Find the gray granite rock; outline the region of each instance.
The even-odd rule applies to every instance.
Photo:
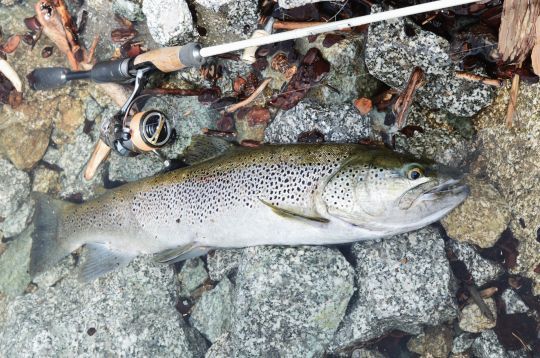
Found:
[[[6,218],[17,210],[18,210],[29,194],[30,190],[30,180],[28,174],[20,170],[17,170],[9,161],[0,158],[0,178],[2,178],[2,184],[0,187],[0,217]]]
[[[414,334],[422,333],[422,325],[437,325],[456,317],[457,311],[453,296],[454,281],[444,250],[444,242],[438,231],[430,227],[418,231],[393,237],[380,241],[372,241],[360,242],[353,245],[352,252],[356,267],[356,286],[358,290],[339,329],[334,338],[332,348],[339,351],[356,343],[371,340],[392,329],[397,329]]]
[[[423,106],[434,109],[441,109],[460,116],[472,116],[491,103],[494,97],[494,92],[489,86],[455,77],[455,71],[459,70],[458,66],[452,62],[448,54],[450,46],[449,42],[431,32],[425,31],[411,21],[402,18],[370,24],[365,60],[367,67],[372,75],[393,88],[404,89],[414,68],[419,66],[425,73],[426,84],[417,91],[415,99]],[[382,11],[381,6],[374,6],[371,13]],[[411,36],[405,32],[405,25],[415,33]]]
[[[496,309],[495,302],[492,298],[488,298],[484,300],[486,304],[490,310],[495,320],[492,320],[484,315],[476,303],[471,303],[465,306],[461,311],[459,315],[459,327],[464,331],[473,333],[477,333],[485,331],[495,327],[496,323],[497,314]]]
[[[408,137],[404,134],[400,132],[396,132],[397,128],[392,128],[388,129],[380,123],[384,121],[384,116],[378,115],[373,110],[370,114],[373,119],[374,131],[381,130],[390,134],[395,134],[396,146],[396,150],[402,152],[406,152],[420,158],[428,158],[442,164],[457,168],[463,168],[474,149],[470,141],[473,132],[469,119],[458,118],[443,111],[435,111],[423,108],[417,105],[413,105],[407,115],[406,124],[420,127],[423,131],[416,131],[412,137]]]
[[[208,271],[210,278],[215,281],[220,281],[229,274],[238,268],[241,258],[243,254],[243,249],[219,249],[208,255],[207,259],[207,263]]]
[[[180,290],[179,294],[183,297],[189,297],[193,291],[202,285],[208,278],[208,274],[204,266],[204,262],[199,258],[195,258],[185,261],[180,271],[177,276],[180,283]]]
[[[533,291],[534,295],[540,295],[540,275],[536,272],[540,258],[540,243],[537,239],[537,232],[540,225],[540,215],[538,215],[538,203],[540,196],[540,187],[537,182],[540,177],[540,103],[540,83],[532,85],[523,84],[520,88],[515,115],[513,121],[514,125],[510,128],[505,124],[509,98],[509,88],[501,89],[494,104],[477,116],[474,121],[477,130],[476,145],[479,155],[471,166],[471,172],[482,176],[497,189],[502,196],[502,201],[511,208],[512,216],[509,227],[513,235],[519,242],[519,252],[516,268],[510,269],[512,273],[524,275],[533,281]]]
[[[362,139],[368,138],[372,135],[370,121],[369,117],[360,115],[357,109],[351,104],[338,104],[324,107],[311,101],[302,101],[295,107],[287,111],[280,112],[268,127],[265,132],[265,141],[272,143],[295,143],[300,134],[308,131],[317,130],[324,134],[326,141],[333,142],[353,142]]]
[[[205,292],[195,305],[190,316],[190,323],[212,343],[216,341],[222,334],[230,331],[230,322],[233,305],[232,298],[234,287],[228,279],[224,278],[214,289]]]
[[[0,231],[7,237],[15,235],[19,233],[24,229],[24,224],[21,228],[17,223],[23,220],[25,224],[29,214],[29,210],[24,206],[27,202],[30,191],[30,179],[27,173],[17,169],[7,160],[0,158],[0,176],[2,183],[0,186],[0,219]]]
[[[243,39],[251,37],[252,33],[257,29],[258,17],[258,0],[194,0],[194,7],[197,14],[197,26],[206,29],[204,36],[199,37],[203,45],[215,45]]]
[[[163,1],[157,0],[143,0],[142,10],[146,18],[149,31],[152,37],[158,44],[166,46],[177,45],[181,44],[192,38],[194,27],[191,13],[185,0],[167,0]]]
[[[472,345],[472,352],[476,358],[481,358],[505,358],[509,357],[503,346],[500,343],[494,331],[492,330],[488,330],[483,332],[479,337],[475,339]]]
[[[364,50],[366,41],[365,36],[357,34],[351,35],[329,47],[326,47],[322,44],[327,34],[320,34],[314,42],[309,42],[307,37],[296,40],[296,47],[301,54],[305,54],[310,48],[315,48],[319,49],[322,55],[330,64],[331,70],[322,82],[326,85],[318,85],[311,89],[308,96],[315,99],[323,105],[329,105],[341,103],[352,104],[354,100],[360,97],[372,97],[380,86],[380,82],[369,74],[364,61],[358,59],[364,58]],[[338,89],[339,93],[329,87]]]
[[[94,197],[96,194],[96,190],[102,186],[101,169],[98,169],[97,173],[92,180],[86,181],[83,176],[84,170],[94,148],[95,142],[89,135],[84,133],[82,127],[75,132],[76,139],[69,143],[66,143],[58,148],[49,147],[43,159],[45,162],[56,165],[62,169],[60,173],[60,196],[66,198],[75,195],[81,195],[84,200]]]
[[[467,179],[467,183],[470,189],[470,195],[464,202],[441,221],[449,236],[458,241],[471,243],[479,246],[483,248],[492,247],[500,237],[503,231],[507,228],[512,216],[510,207],[507,202],[501,195],[497,189],[492,185],[476,178],[472,177]]]
[[[475,339],[475,337],[470,333],[465,332],[457,336],[453,339],[451,352],[455,354],[458,354],[463,353],[469,350]]]
[[[34,211],[34,201],[29,197],[26,202],[24,202],[16,212],[5,219],[3,223],[0,224],[0,230],[4,235],[6,237],[11,237],[17,235],[23,231],[27,226],[28,222],[30,221]]]
[[[508,288],[502,293],[501,297],[505,303],[506,309],[506,313],[508,314],[521,313],[525,313],[529,311],[529,307],[525,304],[518,294],[512,289]]]
[[[359,349],[355,349],[352,353],[350,358],[384,358],[385,356],[381,353],[375,350],[370,350],[363,348]]]
[[[233,303],[234,309],[231,324],[231,343],[235,357],[272,356],[319,356],[323,354],[344,314],[353,290],[353,270],[339,251],[325,247],[300,247],[294,248],[272,247],[253,247],[245,250],[238,272]]]
[[[142,8],[143,0],[114,0],[112,4],[112,10],[116,13],[131,21],[143,21],[145,18]]]
[[[419,335],[412,338],[407,342],[407,346],[411,351],[419,354],[422,356],[428,356],[436,358],[447,358],[450,352],[451,352],[453,332],[446,324],[441,326],[433,327],[428,327]]]
[[[234,356],[233,348],[230,339],[230,335],[228,332],[221,335],[210,347],[206,353],[205,358],[229,358]]]
[[[0,292],[10,296],[15,296],[22,295],[24,291],[27,287],[31,280],[28,270],[30,251],[32,240],[31,235],[33,228],[32,225],[22,233],[7,244],[7,249],[0,257]]]
[[[77,280],[75,272],[52,287],[38,289],[35,293],[17,297],[8,304],[5,321],[0,322],[0,355],[24,357],[38,356],[79,356],[83,357],[106,356],[160,356],[203,357],[206,350],[206,342],[194,329],[187,326],[175,309],[174,295],[177,287],[172,268],[165,266],[157,266],[144,259],[137,259],[127,267],[112,273],[91,283],[82,283]]]
[[[452,250],[459,260],[463,262],[472,276],[476,285],[478,286],[482,286],[488,282],[494,280],[505,271],[499,264],[498,264],[485,259],[480,256],[472,245],[465,243],[461,243],[450,239],[447,243],[448,248]]]

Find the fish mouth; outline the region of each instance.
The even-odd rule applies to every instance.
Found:
[[[426,201],[441,199],[442,197],[453,196],[461,196],[465,197],[469,195],[470,191],[468,185],[464,184],[461,179],[450,179],[432,188],[421,195],[419,199]]]
[[[463,183],[461,179],[449,179],[440,184],[430,181],[411,189],[402,195],[399,201],[399,208],[402,210],[407,210],[420,202],[439,201],[443,200],[448,201],[454,198],[459,202],[463,201],[469,194],[469,187]]]

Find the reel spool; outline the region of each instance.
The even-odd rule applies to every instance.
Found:
[[[130,130],[132,148],[131,150],[139,153],[146,152],[161,148],[167,144],[172,137],[173,133],[173,130],[169,124],[166,116],[162,112],[154,110],[136,113],[127,124]]]
[[[143,153],[155,151],[165,146],[174,136],[174,129],[170,124],[168,119],[162,112],[155,110],[151,110],[143,112],[138,112],[131,116],[114,116],[110,122],[104,121],[101,131],[101,139],[110,147],[122,156],[135,156]]]

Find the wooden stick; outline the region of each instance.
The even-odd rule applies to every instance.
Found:
[[[471,298],[476,304],[479,308],[482,314],[487,318],[492,321],[495,321],[495,318],[492,312],[489,307],[485,302],[480,293],[474,286],[467,286],[467,288],[470,294],[471,294]]]
[[[53,4],[47,0],[40,0],[35,4],[35,9],[38,21],[42,26],[43,33],[58,47],[61,52],[65,54],[72,70],[76,71],[79,70],[79,64],[75,57],[67,38],[66,31],[63,25],[60,17]]]
[[[396,115],[396,126],[400,129],[404,127],[406,119],[409,109],[412,104],[417,89],[423,85],[424,74],[422,69],[418,67],[415,67],[410,77],[406,88],[398,98],[393,107],[393,110]]]
[[[142,93],[144,94],[155,95],[166,95],[187,96],[197,96],[201,94],[201,89],[188,89],[168,88],[147,88],[149,89],[144,89]]]
[[[90,64],[94,62],[95,51],[99,42],[99,35],[96,35],[94,38],[87,55],[86,54],[85,62]]]
[[[263,91],[271,81],[273,79],[269,78],[263,81],[259,86],[249,97],[242,101],[228,107],[225,110],[226,113],[232,113],[254,101]]]
[[[520,81],[520,77],[518,74],[514,74],[512,81],[512,85],[510,91],[510,97],[508,105],[506,120],[507,127],[511,128],[513,125],[513,120],[515,115],[515,111],[517,106],[517,98],[519,93]],[[520,65],[517,67],[519,68],[522,66]]]
[[[456,71],[455,74],[457,78],[460,78],[465,79],[471,81],[483,83],[483,84],[493,86],[499,88],[501,88],[504,84],[503,80],[494,79],[487,77],[475,74],[462,71]]]

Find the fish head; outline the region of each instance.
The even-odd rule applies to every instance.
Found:
[[[440,219],[457,206],[469,195],[468,187],[462,183],[462,176],[458,171],[429,161],[417,160],[409,156],[385,150],[378,150],[353,156],[344,162],[338,171],[327,182],[322,196],[329,214],[355,225],[373,231],[374,236],[384,236],[417,229]]]

